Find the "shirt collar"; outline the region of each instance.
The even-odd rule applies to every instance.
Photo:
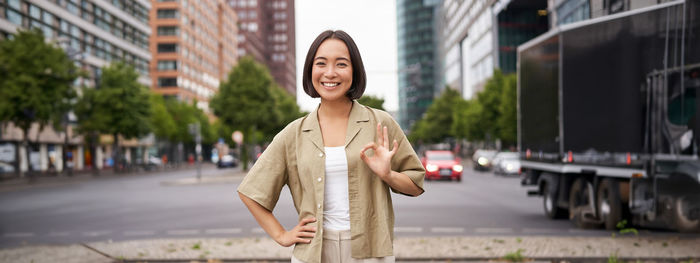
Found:
[[[346,133],[345,146],[349,145],[363,127],[369,123],[369,109],[359,103],[354,99],[350,114]],[[318,110],[320,107],[320,103],[315,110],[308,115],[307,119],[303,122],[302,131],[319,149],[323,150],[324,146],[318,118]]]

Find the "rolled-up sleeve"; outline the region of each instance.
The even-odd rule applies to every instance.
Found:
[[[425,174],[425,170],[417,155],[399,125],[392,119],[391,123],[393,127],[392,138],[396,140],[399,145],[395,155],[392,159],[391,166],[391,170],[407,175],[412,180],[414,184],[424,191],[423,185]],[[391,190],[396,193],[406,194],[392,188]],[[391,147],[393,147],[393,139],[390,143]]]
[[[271,144],[267,147],[247,174],[238,188],[238,192],[255,201],[270,211],[273,210],[279,198],[281,190],[287,181],[287,177],[286,150],[284,134],[286,130],[284,130],[276,135]]]

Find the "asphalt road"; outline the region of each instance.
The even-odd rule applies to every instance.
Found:
[[[238,175],[223,183],[192,185],[168,185],[164,183],[180,179],[194,177],[194,171],[177,171],[108,178],[101,178],[52,186],[38,187],[0,193],[0,247],[12,247],[23,244],[64,244],[110,240],[116,241],[140,239],[170,238],[263,236],[265,234],[238,198],[235,190],[242,178]],[[425,193],[419,197],[410,197],[393,194],[396,219],[396,236],[439,236],[450,235],[473,236],[523,236],[534,235],[579,236],[608,236],[612,233],[601,230],[579,230],[566,220],[549,220],[543,216],[541,198],[526,197],[526,189],[521,187],[517,177],[496,176],[489,172],[476,172],[466,168],[461,182],[429,181],[425,183]],[[274,213],[285,227],[291,227],[296,224],[297,216],[287,189],[285,187]],[[210,167],[203,171],[205,177],[229,176],[236,173],[236,169],[220,170]],[[642,230],[642,234],[659,235],[680,235],[672,232]]]

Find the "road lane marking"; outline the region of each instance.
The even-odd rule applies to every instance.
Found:
[[[200,231],[198,230],[194,230],[188,229],[186,230],[170,230],[166,232],[169,235],[194,235],[199,234]]]
[[[491,234],[496,233],[500,234],[511,233],[513,232],[513,229],[509,228],[478,228],[474,231],[477,233],[486,233]]]
[[[210,234],[235,234],[240,233],[243,231],[239,228],[226,228],[224,229],[209,229],[205,230],[205,233]]]
[[[83,232],[83,235],[86,236],[94,237],[104,235],[106,235],[112,232],[110,231],[94,231],[90,232]]]
[[[433,227],[435,228],[431,228],[431,232],[436,233],[462,233],[466,230],[464,228],[460,227]]]
[[[261,228],[255,228],[251,229],[251,232],[255,234],[260,234],[265,233],[263,229]]]
[[[529,234],[548,233],[555,233],[559,231],[555,229],[551,229],[533,228],[525,228],[521,230],[523,231],[521,232]]]
[[[51,232],[47,235],[54,237],[63,237],[68,236],[71,234],[68,232]]]
[[[28,237],[32,237],[36,235],[34,233],[24,232],[18,232],[16,233],[6,233],[3,235],[4,237],[17,238]]]
[[[124,234],[122,235],[127,236],[141,236],[154,235],[155,233],[155,231],[126,231],[122,233]]]
[[[423,231],[423,228],[419,227],[394,227],[394,232],[412,233],[419,233]]]

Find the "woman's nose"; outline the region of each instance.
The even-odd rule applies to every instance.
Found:
[[[327,76],[335,76],[337,75],[336,68],[333,66],[328,66],[324,72],[324,75]]]

